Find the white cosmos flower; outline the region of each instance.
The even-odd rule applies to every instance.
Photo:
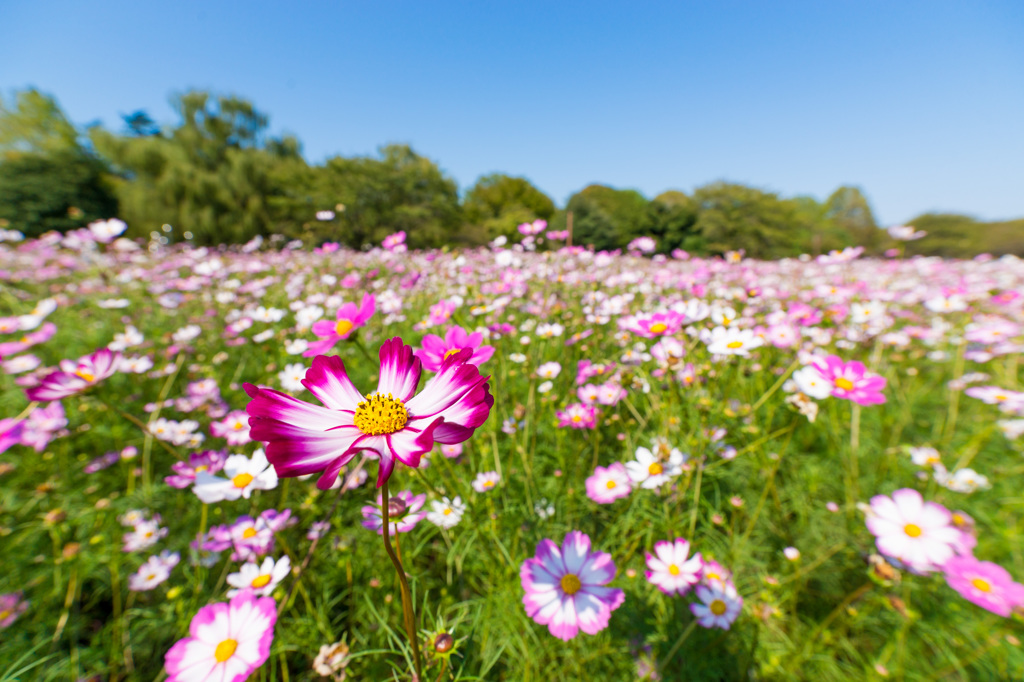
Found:
[[[233,455],[228,457],[222,472],[228,478],[222,478],[204,471],[197,474],[193,490],[199,499],[207,504],[227,500],[234,500],[242,497],[249,499],[253,490],[269,490],[277,487],[278,477],[274,468],[269,465],[263,449],[257,449],[251,459],[243,455]]]
[[[301,382],[305,375],[307,368],[303,363],[293,363],[285,366],[283,370],[278,373],[278,377],[281,382],[282,387],[287,391],[301,391],[305,388]]]
[[[707,341],[708,352],[717,355],[733,355],[748,356],[749,350],[764,345],[764,340],[748,329],[727,328],[719,326],[712,329],[710,337]]]
[[[656,489],[673,478],[681,474],[685,457],[677,448],[671,451],[666,461],[659,460],[650,450],[644,447],[638,447],[636,451],[635,460],[626,463],[626,468],[632,481],[644,489]]]
[[[228,575],[227,582],[233,589],[228,590],[227,597],[233,597],[244,589],[252,589],[257,596],[270,596],[283,579],[289,574],[291,567],[289,556],[285,555],[276,561],[271,557],[266,557],[260,565],[252,561],[247,562],[240,567],[239,571]]]
[[[432,510],[426,514],[426,519],[440,527],[446,528],[450,528],[458,524],[465,512],[466,508],[460,497],[456,496],[452,501],[445,497],[440,501],[431,501]]]
[[[812,398],[820,400],[830,396],[833,388],[821,375],[815,367],[808,365],[794,372],[792,378],[798,389],[802,393]]]

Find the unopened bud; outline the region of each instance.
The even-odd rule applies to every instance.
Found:
[[[442,632],[436,636],[433,644],[435,652],[444,654],[448,652],[454,647],[454,639],[449,633]]]
[[[388,501],[388,512],[389,518],[395,518],[403,515],[407,508],[405,501],[400,498],[394,498]]]

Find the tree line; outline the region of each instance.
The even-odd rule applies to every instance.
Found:
[[[171,98],[178,121],[160,126],[142,110],[123,116],[124,129],[114,132],[96,124],[78,130],[52,97],[31,88],[0,102],[0,225],[31,236],[76,228],[96,219],[119,217],[129,223],[129,236],[144,237],[153,232],[202,244],[236,243],[276,233],[314,245],[332,240],[357,249],[380,243],[385,235],[404,229],[410,248],[480,245],[501,236],[514,237],[520,224],[545,219],[551,230],[564,231],[572,215],[572,241],[602,250],[621,249],[638,236],[654,236],[661,254],[679,250],[709,256],[740,248],[750,257],[775,258],[861,245],[876,254],[896,245],[876,221],[860,188],[841,186],[823,202],[808,196],[789,197],[734,183],[714,182],[688,193],[672,190],[649,199],[637,191],[594,184],[574,193],[563,208],[526,179],[498,173],[482,176],[460,196],[458,185],[433,162],[406,145],[385,145],[374,156],[335,156],[318,165],[306,162],[296,137],[269,135],[269,117],[244,99],[193,90]],[[982,252],[1024,254],[1024,220],[987,224],[962,215],[925,214],[911,222],[930,236],[905,245],[908,253],[968,257]]]

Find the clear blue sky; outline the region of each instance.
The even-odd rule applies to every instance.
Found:
[[[687,191],[718,178],[747,183],[787,195],[808,194],[823,199],[840,184],[862,185],[883,224],[902,222],[925,210],[958,211],[989,219],[1024,216],[1024,2],[869,0],[638,2],[254,2],[0,0],[0,91],[33,86],[56,96],[76,124],[98,121],[119,129],[121,114],[143,109],[161,123],[172,123],[169,93],[196,87],[246,97],[271,116],[272,130],[298,135],[311,162],[336,154],[369,154],[385,142],[407,142],[434,160],[465,189],[480,175],[495,171],[524,175],[562,204],[571,193],[593,182],[637,189],[650,197],[671,187]]]

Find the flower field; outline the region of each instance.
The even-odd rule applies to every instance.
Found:
[[[861,680],[1024,680],[1024,403],[1018,360],[1024,337],[1024,263],[1016,259],[864,258],[858,249],[782,261],[656,255],[651,239],[638,239],[625,254],[564,246],[567,235],[524,224],[522,241],[469,250],[409,251],[400,232],[367,252],[270,240],[216,249],[124,239],[124,223],[110,221],[29,241],[5,231],[0,251],[0,680]]]

